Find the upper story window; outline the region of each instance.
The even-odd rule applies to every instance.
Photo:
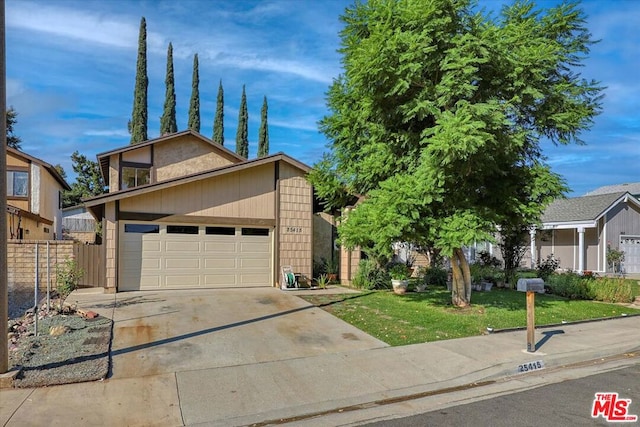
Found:
[[[7,197],[28,197],[28,187],[29,177],[28,172],[24,171],[7,171]]]
[[[124,189],[136,187],[150,183],[150,166],[146,165],[138,164],[123,164],[121,174],[121,189],[125,190]]]

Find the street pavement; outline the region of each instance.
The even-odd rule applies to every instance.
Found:
[[[575,324],[564,324],[536,330],[536,352],[527,352],[526,331],[503,332],[474,337],[398,347],[391,347],[295,296],[313,291],[283,291],[273,288],[257,288],[104,294],[96,292],[74,292],[67,300],[114,320],[111,376],[103,381],[66,385],[36,389],[0,389],[0,422],[7,426],[77,425],[168,426],[229,426],[286,423],[293,425],[355,425],[364,421],[384,419],[409,408],[410,402],[434,396],[441,405],[472,394],[495,393],[541,380],[541,373],[602,363],[637,363],[640,352],[640,316],[626,316],[610,320]],[[521,365],[528,366],[526,374],[517,371]],[[322,292],[342,291],[336,288]]]

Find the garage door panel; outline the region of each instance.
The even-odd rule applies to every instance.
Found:
[[[215,242],[205,241],[204,244],[204,252],[211,253],[221,253],[225,254],[227,253],[231,253],[235,254],[237,251],[236,242]]]
[[[240,227],[197,226],[195,230],[193,225],[186,226],[191,232],[197,231],[197,234],[167,233],[167,231],[182,230],[179,225],[171,230],[167,228],[170,224],[161,224],[128,222],[120,228],[121,243],[119,252],[121,281],[119,286],[120,290],[154,289],[208,288],[242,286],[270,286],[272,274],[272,242],[273,234],[270,230],[267,235],[242,234]],[[136,232],[135,230],[143,230],[155,226],[153,233]]]
[[[201,276],[198,274],[191,274],[171,275],[167,274],[165,277],[165,286],[174,288],[187,287],[199,287],[201,284]]]
[[[240,261],[240,268],[243,269],[247,268],[250,269],[258,269],[262,270],[269,269],[270,265],[270,260],[261,258],[241,258]]]
[[[237,258],[229,258],[225,259],[223,258],[219,259],[206,258],[204,261],[204,269],[233,269],[237,268]]]
[[[200,241],[186,241],[182,240],[176,241],[167,240],[165,243],[165,251],[169,253],[171,252],[188,253],[200,253]]]
[[[167,269],[174,269],[172,270],[178,269],[183,270],[196,269],[200,269],[200,259],[194,258],[166,258],[164,267]]]

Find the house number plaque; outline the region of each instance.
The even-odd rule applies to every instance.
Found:
[[[301,227],[286,227],[286,229],[285,229],[287,233],[301,233],[303,232],[303,228]]]

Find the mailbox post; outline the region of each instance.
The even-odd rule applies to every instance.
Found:
[[[535,279],[519,279],[517,283],[517,290],[519,291],[526,292],[527,327],[527,352],[536,352],[535,337],[535,292],[544,293],[544,280],[537,278]]]

